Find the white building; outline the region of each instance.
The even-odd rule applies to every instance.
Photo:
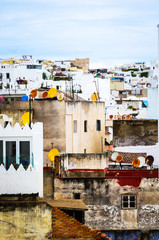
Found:
[[[24,61],[20,63],[11,63],[13,64],[1,63],[0,66],[0,85],[2,89],[7,88],[11,90],[15,89],[16,87],[17,91],[19,89],[27,90],[28,88],[32,89],[41,87],[41,85],[43,81],[43,72],[45,75],[46,79],[49,79],[50,75],[50,74],[41,64],[37,64],[36,62],[25,61],[24,63]]]
[[[9,124],[4,128],[0,126],[0,178],[1,185],[0,190],[0,194],[27,194],[38,193],[40,197],[43,197],[43,123],[38,123],[34,124],[31,129],[26,124],[23,130],[17,122],[16,125],[13,127]]]

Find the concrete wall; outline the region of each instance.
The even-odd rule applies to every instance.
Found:
[[[53,101],[49,100],[39,101],[38,100],[33,102],[34,116],[34,122],[38,121],[42,121],[44,126],[44,134],[43,132],[44,138],[44,147],[43,151],[44,155],[44,166],[46,166],[46,164],[50,165],[50,161],[48,159],[48,153],[52,148],[56,148],[61,152],[66,152],[66,137],[65,130],[66,126],[65,125],[65,102],[63,101]]]
[[[118,82],[114,80],[111,80],[110,83],[110,88],[111,92],[113,90],[124,90],[124,82]]]
[[[66,171],[70,169],[103,169],[107,167],[108,161],[106,154],[73,154],[69,154],[67,155],[61,156],[61,165],[63,165]]]
[[[43,136],[43,144],[44,166],[49,165],[52,165],[48,159],[48,152],[53,148],[57,148],[60,153],[84,153],[85,148],[87,153],[100,153],[104,151],[104,147],[105,119],[104,120],[105,114],[104,102],[89,102],[85,101],[81,102],[69,102],[53,100],[49,99],[50,100],[36,100],[32,102],[33,122],[43,122],[43,127],[44,131]],[[1,113],[13,118],[13,125],[18,121],[20,124],[20,119],[24,112],[27,112],[29,108],[29,102],[16,101],[18,102],[11,102],[7,103],[3,102],[0,102]],[[101,120],[101,131],[96,131],[96,121],[97,119]],[[77,120],[77,133],[73,133],[73,120]],[[87,132],[84,132],[84,120],[87,120]]]
[[[120,146],[136,146],[143,145],[141,146],[150,145],[154,145],[157,143],[158,139],[158,125],[157,120],[117,120],[113,122],[113,144],[115,147]]]
[[[100,153],[104,151],[104,147],[105,125],[105,111],[104,102],[87,102],[83,101],[85,102],[66,102],[66,136],[66,152],[69,153],[84,153],[84,149],[86,149],[86,153]],[[97,131],[96,128],[96,120],[101,120],[101,131]],[[77,133],[73,133],[73,120],[77,120]],[[87,122],[87,132],[84,132],[84,123],[85,119]]]
[[[34,240],[41,240],[48,239],[47,234],[52,231],[52,208],[46,204],[44,203],[40,203],[29,201],[30,202],[16,201],[0,201],[0,239],[11,240],[15,239],[16,240],[20,239],[21,240],[31,239]]]
[[[148,88],[148,119],[157,119],[159,118],[158,101],[157,102],[158,96],[158,88]]]
[[[55,179],[55,199],[59,199],[63,198],[72,199],[73,197],[73,193],[80,193],[81,198],[87,206],[88,210],[85,214],[85,224],[93,229],[112,230],[147,230],[147,231],[152,229],[159,230],[158,220],[159,218],[159,195],[158,188],[159,186],[158,179],[154,178],[149,179],[143,178],[141,182],[140,186],[137,188],[129,186],[120,187],[115,179],[65,179],[63,180]],[[121,194],[137,194],[137,209],[125,210],[121,209]]]

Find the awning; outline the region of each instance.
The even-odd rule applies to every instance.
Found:
[[[88,210],[88,209],[84,202],[80,199],[61,199],[59,200],[50,199],[46,200],[43,201],[47,202],[50,206],[54,207],[57,207],[62,209],[79,210]]]

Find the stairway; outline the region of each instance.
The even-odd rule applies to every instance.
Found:
[[[100,233],[90,229],[90,228],[83,224],[82,224],[72,217],[68,215],[61,210],[56,207],[53,207],[53,214],[52,212],[53,219],[52,230],[53,232],[52,237],[55,238],[63,239],[76,238],[88,238],[93,240],[98,239],[98,240],[102,238],[100,238]]]

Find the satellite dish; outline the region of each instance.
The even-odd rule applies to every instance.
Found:
[[[37,95],[37,90],[33,90],[30,92],[30,96],[33,98],[35,98]]]
[[[54,161],[54,157],[58,155],[59,155],[59,151],[55,148],[51,150],[50,150],[48,154],[48,157],[50,161]]]
[[[117,156],[119,155],[117,154],[119,153],[115,152],[111,155],[111,159],[115,161]]]
[[[98,100],[98,94],[97,93],[93,93],[90,98],[92,100],[90,101],[94,101]]]
[[[21,118],[21,123],[22,125],[29,124],[29,118],[30,114],[31,113],[27,112],[23,114]],[[31,122],[32,120],[32,113],[31,115]]]
[[[121,162],[123,158],[122,155],[117,155],[116,160],[117,162]]]
[[[148,166],[152,166],[152,165],[154,161],[154,157],[150,155],[149,155],[145,158],[145,162]]]
[[[144,166],[145,162],[145,158],[143,157],[139,157],[137,158],[141,161],[140,162],[139,168],[140,167]]]
[[[136,159],[133,159],[132,163],[133,167],[138,168],[140,166],[140,162],[139,158],[134,158]]]
[[[29,99],[27,95],[25,95],[21,97],[21,101],[28,101],[28,99]]]
[[[57,96],[57,99],[60,101],[62,101],[64,97],[64,94],[63,93],[59,93]]]
[[[57,93],[57,90],[54,88],[50,88],[52,89],[49,89],[48,93],[48,97],[51,98],[55,97]]]
[[[112,119],[113,119],[113,115],[109,115],[109,118]]]
[[[42,98],[44,99],[48,97],[48,93],[49,92],[45,91],[42,93]]]

